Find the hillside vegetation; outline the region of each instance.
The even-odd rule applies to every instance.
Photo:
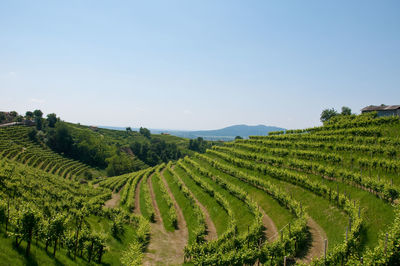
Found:
[[[338,116],[326,122],[322,127],[274,132],[267,136],[256,136],[212,147],[204,153],[194,153],[174,161],[167,159],[161,163],[133,172],[80,184],[78,170],[68,172],[63,162],[55,164],[58,159],[48,159],[52,166],[42,167],[46,162],[44,154],[66,160],[62,155],[49,151],[28,139],[29,129],[20,126],[1,129],[1,141],[11,146],[3,145],[0,173],[0,202],[1,238],[0,263],[17,265],[26,263],[71,265],[75,264],[172,265],[183,264],[206,265],[302,264],[323,265],[396,265],[400,263],[400,182],[398,178],[400,167],[400,122],[398,117],[376,118],[374,114]],[[121,151],[131,146],[131,132],[117,132],[68,124],[74,140],[79,131],[102,139],[101,143],[111,146],[117,142]],[[35,158],[44,163],[30,163],[28,150],[36,151]],[[177,146],[184,145],[179,138],[172,137]],[[98,171],[87,166],[87,171]]]
[[[0,139],[1,151],[8,153],[12,145],[15,150],[21,149],[26,150],[24,143],[29,147],[29,152],[41,153],[39,149],[44,149],[43,153],[47,153],[51,150],[59,155],[54,157],[59,161],[63,159],[71,159],[87,165],[79,174],[81,178],[90,179],[104,175],[113,176],[139,170],[165,162],[178,159],[192,153],[193,148],[189,144],[189,140],[169,135],[155,135],[145,128],[141,128],[137,133],[126,127],[126,131],[111,130],[64,122],[53,113],[47,115],[47,119],[43,118],[43,114],[39,109],[32,112],[28,111],[24,117],[16,112],[1,113],[3,118],[0,122],[0,131],[2,135]],[[67,162],[59,162],[66,166]],[[1,126],[2,122],[9,125]],[[12,154],[13,158],[20,159]],[[50,168],[54,170],[59,168]]]
[[[322,127],[273,133],[269,136],[254,136],[247,140],[240,140],[210,149],[204,154],[196,154],[165,166],[160,165],[153,174],[148,173],[130,183],[129,192],[139,203],[131,204],[153,223],[149,249],[144,258],[144,264],[165,260],[172,264],[188,262],[196,264],[236,265],[262,263],[283,264],[285,260],[289,263],[308,263],[318,265],[358,264],[362,261],[367,264],[393,265],[399,262],[399,183],[398,179],[399,165],[400,126],[398,117],[377,118],[371,115],[337,117]],[[170,237],[170,247],[180,243],[172,235],[186,230],[188,234],[183,252],[153,241],[157,241],[159,233]],[[168,200],[158,194],[166,194],[155,187],[160,178],[168,188],[169,194],[176,204],[168,204]],[[181,210],[186,228],[171,227],[171,222]],[[164,231],[159,229],[158,223],[164,224]],[[121,194],[129,193],[124,187]],[[127,203],[122,199],[121,203],[124,207]],[[208,237],[209,233],[218,236]]]

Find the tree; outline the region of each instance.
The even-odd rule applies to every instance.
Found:
[[[31,128],[29,132],[28,131],[28,136],[30,140],[35,141],[36,141],[37,130],[35,128]]]
[[[37,130],[41,130],[42,128],[42,118],[43,114],[42,111],[37,109],[33,112],[34,118],[34,122],[35,120]]]
[[[6,116],[4,112],[0,112],[0,123],[1,123],[6,120]]]
[[[57,118],[55,113],[52,113],[47,115],[48,126],[54,128],[57,121]]]
[[[73,145],[73,140],[69,130],[65,123],[59,122],[61,123],[57,123],[55,130],[50,130],[48,136],[49,134],[48,140],[49,146],[54,150],[60,153],[62,152],[66,154],[70,154],[72,153]]]
[[[235,139],[235,140],[242,139],[244,139],[240,136],[236,136]]]
[[[339,114],[338,113],[334,108],[330,108],[332,109],[327,109],[323,110],[320,117],[320,121],[324,123],[324,122],[328,121],[333,117]]]
[[[191,139],[189,142],[189,146],[187,147],[191,150],[196,151],[202,153],[203,153],[207,150],[206,149],[210,147],[211,145],[201,137],[196,138],[198,139]]]
[[[131,127],[127,127],[126,130],[127,133],[133,132],[132,131]]]
[[[16,111],[12,111],[8,114],[13,118],[14,118],[18,116],[18,113]]]
[[[151,137],[151,133],[150,130],[149,130],[146,128],[141,127],[139,131],[139,133],[147,138],[150,138]]]
[[[33,112],[34,117],[38,117],[42,118],[43,114],[43,112],[41,110],[37,109]]]
[[[344,115],[351,115],[351,109],[348,107],[344,106],[343,105],[341,114]]]
[[[25,117],[27,120],[31,120],[32,119],[34,115],[33,112],[29,111],[27,111],[25,115]]]
[[[18,218],[17,225],[19,227],[17,231],[18,231],[22,239],[26,241],[27,243],[26,252],[26,256],[29,256],[32,238],[35,232],[39,227],[40,218],[40,214],[33,205],[29,204],[27,204],[24,209],[22,209]],[[16,239],[18,245],[18,238],[17,240]]]
[[[7,205],[5,201],[4,200],[0,200],[0,225],[4,224],[6,222],[7,214]]]
[[[57,245],[58,242],[62,237],[63,236],[66,229],[65,221],[65,217],[64,215],[59,213],[53,218],[50,224],[51,232],[51,237],[54,242],[54,246],[53,255],[54,257],[56,255]]]
[[[23,120],[23,116],[19,115],[17,115],[14,119],[15,122],[22,122]]]

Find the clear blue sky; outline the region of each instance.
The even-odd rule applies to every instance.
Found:
[[[263,124],[294,128],[302,128],[319,124],[319,116],[323,108],[348,106],[357,112],[364,106],[372,104],[400,104],[400,1],[200,1],[28,1],[10,0],[0,2],[0,110],[15,110],[22,113],[38,108],[45,113],[54,112],[65,120],[94,125],[125,126],[176,129],[213,129],[235,124]]]

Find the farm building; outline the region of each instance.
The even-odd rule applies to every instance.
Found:
[[[385,105],[375,106],[371,105],[361,109],[362,113],[373,112],[377,112],[378,117],[385,116],[396,116],[394,115],[400,116],[400,105]]]

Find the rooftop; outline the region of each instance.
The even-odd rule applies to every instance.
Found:
[[[377,106],[371,105],[366,107],[360,110],[363,111],[378,111],[389,110],[393,110],[400,109],[400,105],[385,105]]]

